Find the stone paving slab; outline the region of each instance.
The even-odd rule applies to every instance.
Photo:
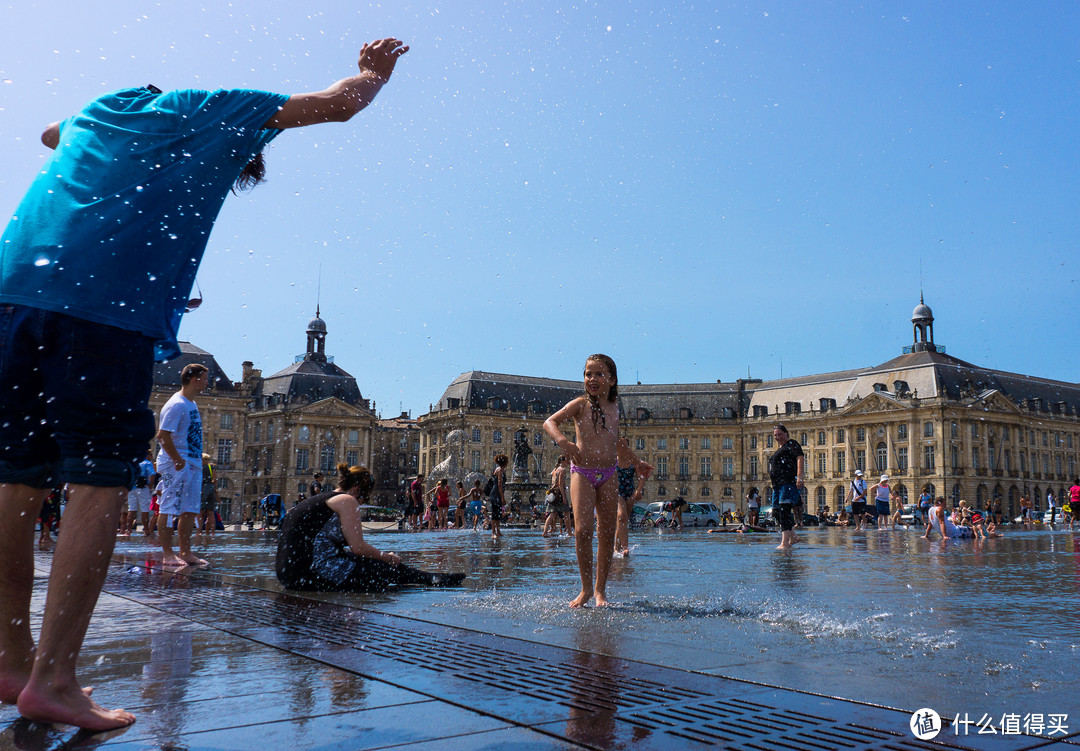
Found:
[[[716,747],[760,751],[963,748],[997,750],[1076,747],[1077,736],[1055,741],[1025,736],[954,736],[947,729],[932,743],[914,740],[908,730],[909,713],[702,672],[693,672],[416,620],[251,586],[207,572],[173,573],[113,567],[79,662],[84,685],[98,685],[101,702],[130,709],[139,719],[130,729],[90,736],[62,726],[41,726],[18,719],[14,707],[0,707],[0,749],[121,748],[144,749],[367,749],[386,748],[457,749],[573,748],[676,749]],[[792,669],[816,669],[790,660]]]

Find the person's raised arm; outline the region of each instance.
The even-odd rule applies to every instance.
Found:
[[[359,74],[341,80],[321,91],[292,95],[275,115],[265,122],[263,127],[284,129],[329,122],[345,122],[369,105],[393,73],[397,60],[410,49],[399,40],[387,37],[364,45],[360,53],[358,64]]]
[[[578,459],[580,455],[576,443],[571,442],[562,431],[559,425],[567,419],[574,417],[580,413],[583,398],[579,398],[572,401],[545,420],[543,428],[548,435],[571,460]]]

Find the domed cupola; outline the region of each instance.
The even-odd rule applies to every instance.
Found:
[[[920,303],[913,310],[911,321],[913,325],[913,352],[921,352],[925,351],[936,352],[937,350],[933,340],[933,315],[930,307],[925,303],[920,292]]]
[[[327,362],[327,357],[325,351],[325,343],[327,332],[326,324],[320,317],[319,307],[317,306],[316,316],[309,322],[307,330],[307,345],[304,360],[316,362]]]

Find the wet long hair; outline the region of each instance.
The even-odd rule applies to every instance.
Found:
[[[375,484],[372,474],[368,469],[360,466],[351,466],[346,463],[339,463],[337,467],[338,479],[338,488],[343,491],[347,491],[354,487],[360,487],[360,498],[366,499]]]
[[[612,358],[604,354],[594,354],[587,357],[586,366],[591,362],[599,362],[607,369],[612,379],[607,398],[608,403],[617,401],[618,389],[617,368]],[[592,420],[594,428],[600,427],[606,429],[606,418],[598,398],[586,393],[585,395],[590,404]]]
[[[247,163],[234,183],[232,190],[234,194],[240,192],[252,189],[265,180],[266,172],[265,159],[263,153],[259,152]]]

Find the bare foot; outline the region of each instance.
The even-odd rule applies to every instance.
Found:
[[[178,555],[174,554],[164,555],[160,564],[165,567],[183,567],[189,565],[185,560]]]
[[[584,591],[582,591],[578,596],[578,597],[571,601],[570,606],[573,609],[584,607],[588,602],[591,596]]]
[[[19,696],[18,703],[19,714],[24,718],[35,722],[67,724],[87,730],[97,732],[125,727],[135,722],[135,716],[121,709],[108,710],[95,703],[90,697],[90,689],[84,690],[75,685],[69,692],[37,691],[27,686]]]
[[[626,547],[619,551],[619,552],[624,558],[629,556],[630,555],[630,551],[629,547]]]
[[[178,556],[184,563],[192,565],[207,565],[208,561],[200,558],[191,552],[182,553]]]
[[[42,551],[51,551],[55,546],[55,542],[50,534],[39,538],[38,545],[38,549]]]
[[[597,607],[604,607],[609,605],[609,601],[606,599],[606,595],[602,592],[596,591],[594,595]]]

